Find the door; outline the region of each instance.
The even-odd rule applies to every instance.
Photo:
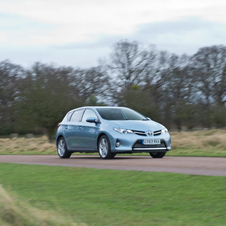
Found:
[[[78,124],[81,120],[84,110],[85,109],[80,109],[82,110],[76,110],[74,111],[65,128],[65,132],[64,134],[68,148],[70,149],[68,150],[78,150],[79,146],[80,146],[78,136]]]
[[[97,120],[97,116],[95,113],[92,109],[86,109],[83,115],[81,122],[78,123],[78,137],[80,146],[80,150],[94,151],[97,150],[97,136],[99,132],[99,128],[100,124],[98,123],[94,123],[86,122],[86,119],[91,117],[95,117]]]

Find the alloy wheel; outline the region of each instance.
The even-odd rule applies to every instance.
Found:
[[[108,143],[107,139],[104,137],[102,138],[101,139],[99,143],[99,152],[101,156],[101,157],[105,158],[107,155],[109,150]]]
[[[58,153],[61,158],[64,154],[65,152],[65,141],[61,138],[58,143]]]

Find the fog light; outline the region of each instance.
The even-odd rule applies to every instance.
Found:
[[[117,138],[116,142],[115,146],[116,144],[116,147],[118,147],[122,144],[121,143]]]

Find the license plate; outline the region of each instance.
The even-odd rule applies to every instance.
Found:
[[[160,144],[160,142],[161,144],[160,139],[144,139],[146,140],[142,140],[142,144],[145,145],[151,145]]]

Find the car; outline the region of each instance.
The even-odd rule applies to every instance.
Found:
[[[90,153],[99,152],[100,157],[103,159],[113,159],[116,154],[148,152],[154,158],[160,158],[164,157],[167,151],[171,150],[171,138],[167,128],[160,124],[127,107],[90,106],[86,106],[69,111],[58,126],[56,134],[56,145],[58,154],[60,158],[69,158],[73,152],[83,152]]]

